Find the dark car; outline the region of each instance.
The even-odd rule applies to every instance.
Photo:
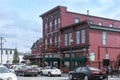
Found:
[[[33,76],[37,76],[39,73],[38,69],[34,68],[31,66],[22,66],[17,70],[15,71],[16,75],[20,75],[25,76],[26,75]]]
[[[107,78],[106,71],[98,69],[98,68],[91,67],[85,66],[81,67],[78,67],[74,69],[74,70],[69,72],[68,76],[70,80],[78,79],[83,80],[103,80]]]

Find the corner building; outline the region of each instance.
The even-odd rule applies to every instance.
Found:
[[[110,59],[110,66],[115,67],[117,67],[120,59],[120,21],[106,18],[99,17],[83,14],[76,13],[67,11],[67,7],[62,6],[58,6],[54,8],[41,15],[43,22],[43,48],[44,46],[43,55],[44,56],[43,61],[45,63],[44,67],[46,65],[50,65],[55,66],[62,69],[65,72],[69,72],[67,71],[71,70],[77,66],[84,65],[88,65],[100,68],[102,68],[104,67],[102,63],[103,59]]]

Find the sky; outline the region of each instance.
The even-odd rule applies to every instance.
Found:
[[[85,14],[87,14],[87,10],[89,10],[89,14],[92,15],[97,16],[114,19],[120,20],[120,5],[119,7],[120,0],[0,0],[0,37],[2,36],[7,41],[4,41],[3,49],[4,48],[17,48],[19,52],[25,52],[23,53],[30,52],[31,50],[31,48],[34,42],[40,38],[42,38],[42,20],[39,16],[49,10],[59,5],[67,7],[67,10],[73,12]]]

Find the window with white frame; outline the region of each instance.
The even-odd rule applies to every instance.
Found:
[[[113,27],[113,24],[111,22],[110,27]]]
[[[68,34],[69,40],[69,45],[73,44],[72,43],[71,41],[72,39],[72,33],[70,33]]]
[[[76,44],[80,44],[80,31],[76,31]]]
[[[61,24],[60,18],[59,16],[58,19],[58,30],[60,27],[60,22]]]
[[[107,33],[105,32],[103,32],[103,45],[106,45],[107,41]]]
[[[94,24],[94,21],[92,20],[89,21],[90,24]]]
[[[57,19],[55,17],[54,24],[54,28],[56,31],[57,27]]]
[[[47,49],[47,39],[45,39],[45,49]]]
[[[81,39],[82,37],[81,43],[85,43],[85,30],[82,30],[81,33]]]
[[[79,23],[80,21],[80,19],[79,18],[75,18],[75,23]]]
[[[58,46],[60,46],[60,36],[58,36]]]
[[[50,26],[50,33],[52,30],[52,24],[51,20],[49,24]]]
[[[55,47],[57,44],[57,36],[55,36],[54,43]]]
[[[52,38],[50,38],[50,45],[52,45]]]
[[[47,23],[45,23],[45,33],[47,33]]]
[[[64,37],[64,45],[67,46],[68,44],[68,34],[65,34]]]
[[[103,22],[99,22],[99,26],[103,26]]]

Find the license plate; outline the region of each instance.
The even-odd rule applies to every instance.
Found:
[[[101,75],[100,79],[104,78],[102,77]]]

